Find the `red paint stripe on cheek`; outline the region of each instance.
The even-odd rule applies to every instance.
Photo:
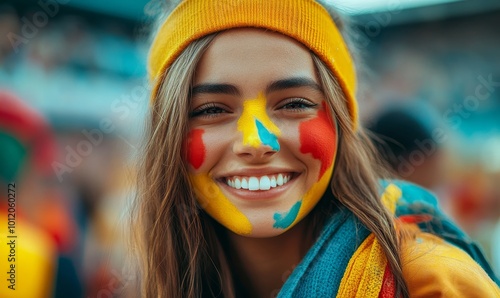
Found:
[[[196,169],[200,168],[204,161],[205,157],[206,150],[203,141],[202,136],[205,130],[199,129],[195,129],[190,131],[188,135],[187,142],[187,159],[190,164]]]
[[[328,109],[325,103],[323,103],[323,110],[318,111],[318,114],[316,118],[302,122],[299,126],[300,141],[301,145],[300,151],[304,154],[311,153],[314,158],[321,161],[321,166],[318,180],[322,177],[324,173],[331,165],[335,156],[337,143],[336,140],[337,137],[336,130],[331,119],[327,113]]]

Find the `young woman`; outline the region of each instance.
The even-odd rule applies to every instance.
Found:
[[[352,59],[342,34],[343,24],[319,2],[312,0],[184,0],[159,25],[150,53],[149,69],[153,85],[150,126],[139,180],[139,196],[133,221],[142,271],[142,295],[146,297],[388,297],[428,297],[432,295],[478,297],[500,295],[492,273],[475,246],[457,229],[437,211],[433,198],[426,192],[412,185],[384,180],[382,167],[378,165],[357,118],[356,77]],[[430,233],[423,232],[427,228],[446,235],[446,241]]]

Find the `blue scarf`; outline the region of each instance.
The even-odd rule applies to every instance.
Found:
[[[335,297],[346,268],[353,254],[370,233],[352,213],[345,208],[343,208],[328,220],[318,239],[289,277],[278,294],[278,298],[293,297]],[[421,230],[438,236],[467,252],[488,274],[496,283],[500,284],[486,260],[480,248],[444,214],[439,210],[436,198],[427,191],[415,185],[401,181],[381,181],[381,194],[391,182],[402,190],[402,195],[397,202],[396,211],[396,216],[424,214],[431,215],[432,219],[427,222],[419,224]]]
[[[318,239],[289,277],[278,294],[278,298],[291,297],[335,297],[346,267],[351,257],[362,242],[370,233],[359,221],[353,214],[345,209],[337,213],[327,222],[323,231]]]

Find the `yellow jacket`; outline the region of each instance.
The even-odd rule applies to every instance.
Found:
[[[0,210],[0,222],[3,226],[0,230],[0,297],[5,298],[44,298],[53,296],[56,262],[56,247],[54,241],[43,231],[29,224],[17,217],[15,223],[14,233],[9,233],[8,224],[8,215],[4,210]]]

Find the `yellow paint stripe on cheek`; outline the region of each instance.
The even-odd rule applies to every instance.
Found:
[[[304,218],[316,205],[323,196],[329,184],[333,171],[334,164],[327,168],[324,174],[319,181],[314,184],[307,192],[303,197],[302,201],[302,205],[296,218],[294,222],[291,226],[295,225],[298,222]]]
[[[195,175],[190,175],[190,179],[194,187],[198,202],[205,211],[216,220],[224,226],[234,232],[241,235],[249,235],[252,231],[252,226],[248,218],[229,201],[222,192],[217,184],[206,174],[199,174]]]
[[[270,133],[275,135],[276,137],[280,135],[280,129],[271,121],[266,112],[266,99],[262,93],[259,93],[258,98],[247,100],[243,103],[243,111],[241,116],[237,123],[238,129],[243,135],[243,144],[248,146],[257,147],[261,145],[262,141],[259,136],[259,132],[257,127],[256,120],[260,121],[262,124]]]

